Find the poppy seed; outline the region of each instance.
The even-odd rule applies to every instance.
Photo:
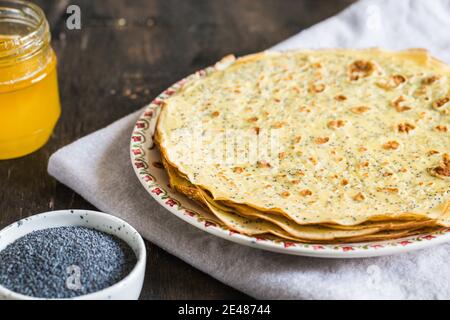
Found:
[[[0,284],[10,290],[21,294],[39,298],[56,299],[72,298],[96,292],[111,286],[125,278],[131,272],[137,261],[136,256],[130,247],[123,241],[112,235],[84,227],[62,227],[42,230],[33,232],[15,241],[0,252]]]

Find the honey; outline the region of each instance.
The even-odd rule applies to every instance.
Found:
[[[16,158],[32,153],[42,147],[48,140],[52,133],[61,113],[57,77],[57,60],[54,52],[50,45],[50,33],[48,24],[42,11],[36,6],[28,2],[11,0],[0,0],[0,160]]]

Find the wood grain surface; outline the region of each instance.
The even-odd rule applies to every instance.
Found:
[[[0,228],[22,218],[45,211],[72,208],[95,209],[78,195],[49,176],[46,170],[49,156],[58,149],[140,108],[171,84],[198,69],[209,65],[230,53],[241,55],[263,50],[281,41],[307,27],[335,14],[355,0],[126,0],[35,0],[45,11],[51,24],[53,36],[53,45],[59,57],[59,76],[63,115],[51,140],[44,148],[29,156],[11,161],[0,161]],[[246,299],[250,297],[222,284],[148,242],[148,269],[141,299]],[[82,30],[72,32],[66,28],[66,9],[69,4],[79,4],[82,14]]]

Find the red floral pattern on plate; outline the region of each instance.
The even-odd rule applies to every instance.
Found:
[[[296,245],[294,242],[284,242],[284,247],[287,248],[292,247]]]
[[[178,204],[176,203],[178,202],[174,201],[176,200],[170,199],[166,201],[166,204],[170,206],[171,207],[173,207]]]

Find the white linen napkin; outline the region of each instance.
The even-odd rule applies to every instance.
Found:
[[[140,110],[101,130],[79,140],[55,153],[50,160],[48,170],[51,175],[77,192],[101,210],[122,217],[134,225],[145,238],[215,278],[255,298],[276,299],[450,299],[450,271],[448,260],[450,253],[450,244],[441,245],[430,249],[388,257],[347,260],[322,259],[283,255],[250,248],[217,238],[193,227],[174,216],[159,205],[148,195],[134,174],[129,157],[129,142],[132,130]],[[277,49],[333,47],[369,47],[378,46],[395,49],[424,47],[428,49],[436,56],[450,64],[450,0],[362,0],[339,14],[299,34],[275,47]]]

